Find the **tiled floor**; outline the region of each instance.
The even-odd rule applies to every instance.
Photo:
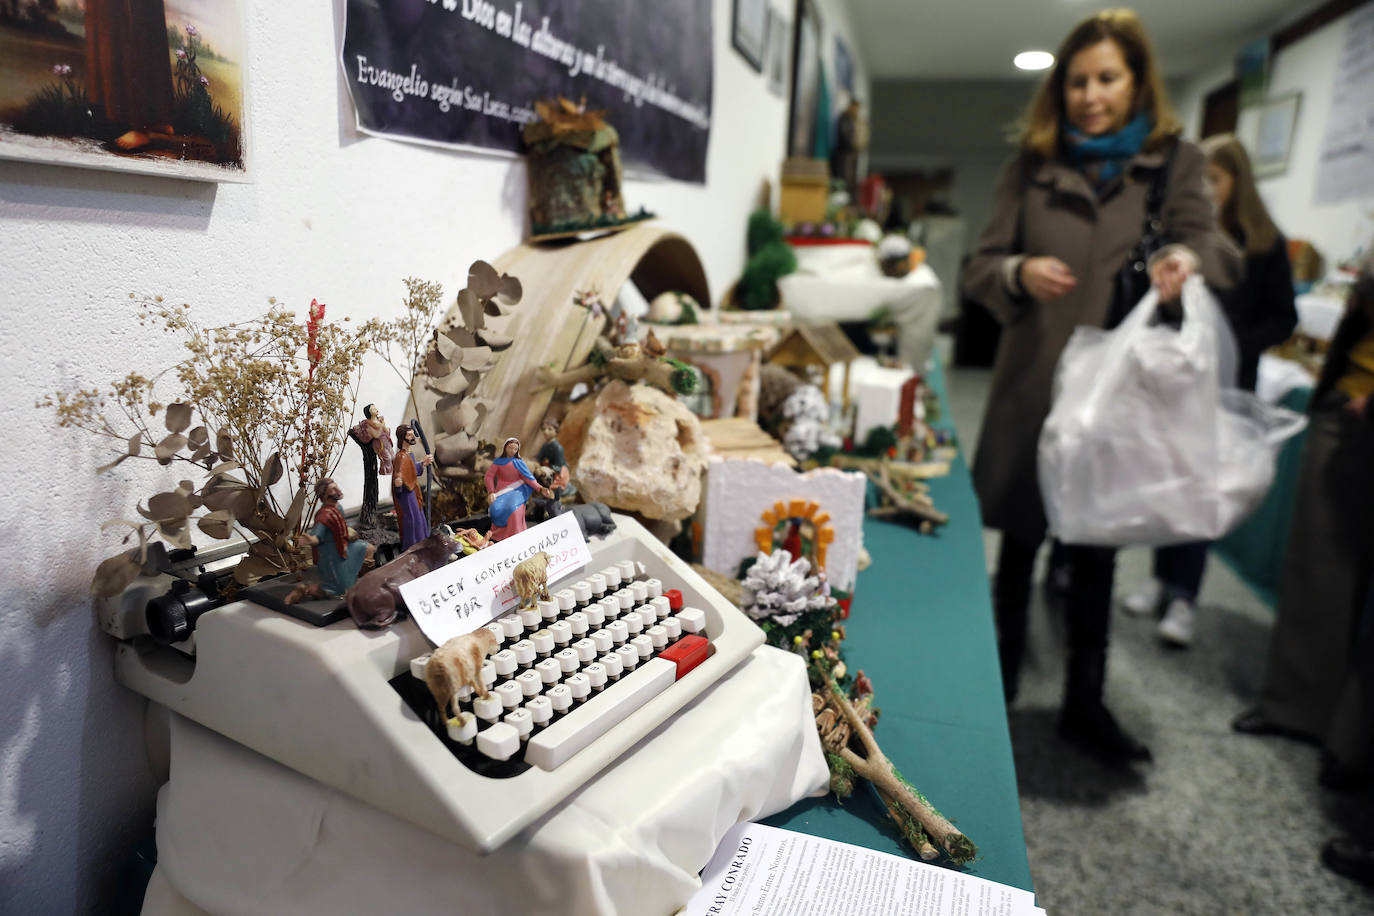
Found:
[[[1321,842],[1353,825],[1374,823],[1374,799],[1332,794],[1317,786],[1318,751],[1280,738],[1255,738],[1233,734],[1228,723],[1252,698],[1262,678],[1271,614],[1221,562],[1210,560],[1201,598],[1196,642],[1190,650],[1166,650],[1154,636],[1154,622],[1114,613],[1106,700],[1128,730],[1151,746],[1157,762],[1132,774],[1109,771],[1058,742],[1054,729],[1063,675],[1063,623],[1038,595],[1032,610],[1031,644],[1019,700],[1008,710],[1030,864],[1040,904],[1052,914],[1374,914],[1374,892],[1327,872],[1317,860]],[[951,410],[967,455],[972,456],[991,377],[989,370],[951,369],[947,373]],[[1148,550],[1123,550],[1118,565],[1118,595],[1141,583],[1150,571]],[[997,537],[986,533],[989,567],[995,561]]]

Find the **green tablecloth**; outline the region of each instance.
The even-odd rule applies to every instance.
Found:
[[[875,734],[884,752],[916,787],[979,846],[980,858],[966,868],[970,873],[1032,891],[1020,814],[1016,779],[999,672],[979,509],[963,457],[955,461],[948,477],[930,481],[933,500],[952,520],[931,537],[899,524],[866,520],[863,537],[874,564],[858,577],[845,644],[845,661],[871,677],[881,715]],[[841,806],[833,796],[805,800],[768,820],[767,824],[905,856],[911,855],[870,789],[865,785]]]
[[[1277,457],[1274,481],[1264,502],[1244,524],[1214,545],[1213,551],[1271,608],[1275,607],[1287,535],[1294,503],[1302,452],[1305,445],[1306,431],[1287,441]],[[1299,412],[1306,412],[1312,393],[1310,388],[1292,390],[1281,400],[1281,406]]]

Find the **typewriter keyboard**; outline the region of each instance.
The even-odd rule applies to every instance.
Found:
[[[706,613],[684,604],[682,592],[647,574],[642,563],[624,559],[591,574],[581,574],[550,587],[550,597],[485,624],[497,637],[498,650],[485,661],[481,674],[488,693],[484,698],[466,687],[459,694],[461,712],[445,721],[423,680],[428,654],[411,659],[410,671],[391,679],[391,685],[461,762],[478,774],[498,778],[517,776],[534,766],[551,772],[712,655],[713,648],[706,636]]]

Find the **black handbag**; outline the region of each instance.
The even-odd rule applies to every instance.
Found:
[[[1145,295],[1149,290],[1151,284],[1147,268],[1150,258],[1170,242],[1163,231],[1162,212],[1168,178],[1178,146],[1176,141],[1171,148],[1162,167],[1154,175],[1147,193],[1146,216],[1141,236],[1113,278],[1113,297],[1107,316],[1105,327],[1109,329],[1116,327]]]

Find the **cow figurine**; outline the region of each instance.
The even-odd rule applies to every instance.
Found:
[[[584,537],[598,536],[608,534],[615,530],[615,522],[610,508],[604,503],[592,502],[573,506],[571,509],[582,530]]]
[[[390,562],[361,576],[347,592],[345,598],[351,617],[360,628],[383,628],[389,626],[398,619],[403,603],[400,593],[400,586],[443,566],[457,557],[461,549],[451,528],[442,524],[437,532],[411,546]]]
[[[550,599],[547,587],[548,555],[541,550],[520,563],[514,568],[513,575],[514,590],[521,600],[520,608],[533,607],[537,598]]]
[[[471,687],[478,697],[485,698],[490,695],[480,673],[486,657],[498,650],[497,636],[489,629],[482,627],[473,632],[451,638],[432,653],[424,668],[424,678],[443,719],[447,720],[451,713],[455,718],[461,713],[454,699],[463,687]]]

